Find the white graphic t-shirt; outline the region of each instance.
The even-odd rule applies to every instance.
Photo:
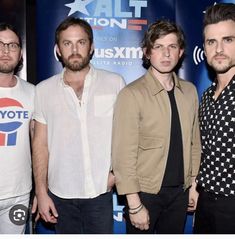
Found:
[[[8,198],[23,195],[30,192],[32,184],[31,156],[29,127],[34,107],[34,85],[31,84],[17,77],[17,84],[13,87],[0,87],[0,167],[1,171],[0,176],[0,199]]]

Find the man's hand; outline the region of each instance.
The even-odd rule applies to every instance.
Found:
[[[129,214],[130,220],[132,225],[137,228],[141,230],[148,230],[149,228],[150,221],[149,214],[148,210],[143,206],[143,207],[138,213],[134,214]]]
[[[148,210],[145,207],[141,202],[140,198],[137,192],[132,194],[128,194],[126,195],[128,203],[129,209],[129,215],[131,223],[133,226],[141,230],[147,230],[149,229],[150,219]]]
[[[199,194],[196,189],[197,184],[195,183],[197,182],[193,182],[191,188],[189,190],[189,200],[188,207],[187,211],[190,212],[194,212],[196,209],[198,198]]]
[[[37,195],[38,207],[38,212],[41,217],[45,222],[56,223],[57,223],[58,214],[53,201],[52,200],[48,195],[47,193],[45,194]]]

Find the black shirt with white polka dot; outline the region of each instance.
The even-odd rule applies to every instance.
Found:
[[[200,186],[201,186],[206,190],[217,194],[230,195],[235,195],[235,75],[216,100],[213,98],[216,87],[216,83],[213,83],[212,86],[207,89],[203,95],[199,110],[199,116],[202,144],[202,155],[199,173],[196,180]]]

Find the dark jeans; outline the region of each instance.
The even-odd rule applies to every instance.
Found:
[[[113,211],[112,192],[105,193],[95,198],[89,199],[64,199],[60,198],[49,192],[49,195],[52,199],[59,215],[57,224],[55,226],[56,233],[63,234],[113,234]]]
[[[219,195],[209,192],[204,191],[202,188],[199,191],[199,196],[195,215],[194,232],[196,234],[234,234],[235,232],[235,196],[227,196]]]
[[[126,225],[128,234],[141,234],[139,233],[147,234],[151,234],[155,233],[162,234],[175,234],[184,233],[184,228],[186,219],[188,200],[188,190],[184,191],[182,186],[175,187],[163,187],[158,194],[152,194],[141,192],[139,194],[141,201],[148,210],[150,217],[150,226],[149,230],[140,230],[134,227],[130,222],[127,207],[125,207]]]

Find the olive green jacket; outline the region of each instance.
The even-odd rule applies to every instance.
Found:
[[[126,194],[139,192],[139,191],[156,194],[159,192],[162,183],[167,161],[170,141],[171,123],[171,107],[167,91],[162,86],[158,80],[153,75],[149,69],[144,76],[126,86],[119,94],[116,104],[114,114],[112,149],[112,165],[114,173],[116,177],[116,183],[118,194]],[[192,177],[197,175],[200,162],[201,149],[198,120],[198,97],[196,89],[192,83],[179,78],[173,73],[175,84],[175,96],[181,125],[183,148],[184,172],[184,189],[186,189],[191,185]]]

